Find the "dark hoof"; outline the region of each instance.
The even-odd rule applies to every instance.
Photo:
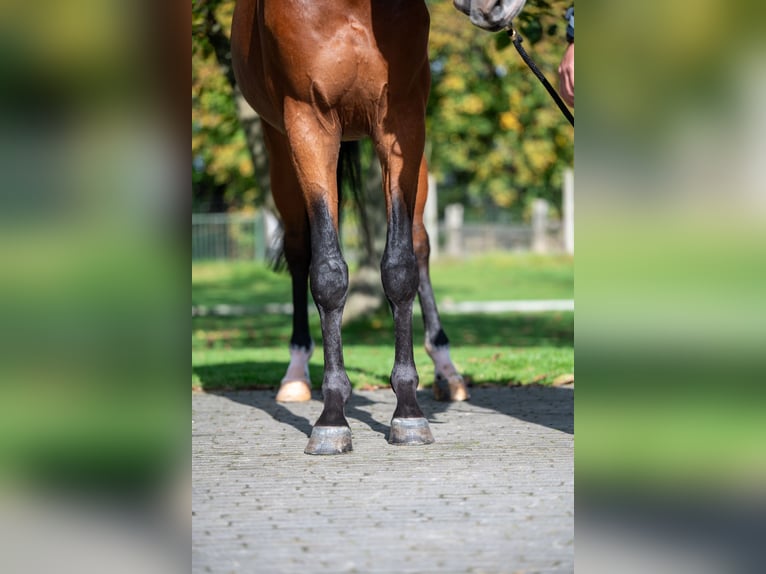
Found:
[[[307,446],[304,450],[305,454],[316,455],[328,455],[341,454],[352,451],[351,430],[345,426],[314,426]]]
[[[434,398],[438,401],[452,402],[469,400],[470,396],[463,377],[458,374],[456,374],[447,378],[437,375],[433,388],[434,392]]]
[[[393,445],[421,445],[434,443],[434,439],[429,426],[427,419],[423,418],[397,418],[392,418],[390,433],[388,442]]]

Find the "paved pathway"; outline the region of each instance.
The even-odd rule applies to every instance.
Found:
[[[354,452],[330,458],[303,455],[311,425],[321,411],[318,393],[310,403],[278,405],[271,391],[248,391],[193,395],[193,572],[229,573],[314,572],[404,573],[439,572],[573,572],[573,388],[519,387],[515,388],[473,388],[470,403],[438,404],[425,391],[419,396],[437,443],[419,447],[393,447],[384,440],[395,403],[391,390],[355,392],[346,411],[353,433]]]

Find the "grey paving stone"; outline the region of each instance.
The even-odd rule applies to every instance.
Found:
[[[302,454],[313,422],[322,410],[318,393],[309,403],[280,405],[274,401],[275,392],[255,391],[193,395],[193,573],[413,572],[520,573],[573,571],[573,389],[539,387],[473,388],[470,403],[438,404],[426,391],[418,396],[437,442],[421,447],[392,447],[385,440],[396,399],[390,390],[354,392],[346,412],[353,432],[353,453],[326,458]]]

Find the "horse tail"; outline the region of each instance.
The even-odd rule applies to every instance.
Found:
[[[369,221],[366,203],[366,196],[363,185],[361,159],[361,149],[359,141],[345,141],[341,143],[337,172],[338,206],[340,215],[345,198],[345,191],[351,191],[350,201],[352,202],[358,218],[357,227],[362,235],[362,240],[365,245],[372,245],[371,241]]]
[[[272,271],[277,272],[282,272],[287,270],[288,266],[284,246],[284,232],[281,224],[270,244],[266,246],[266,258]]]
[[[357,208],[362,205],[363,195],[362,190],[361,167],[361,159],[360,146],[358,141],[343,141],[341,143],[337,167],[336,176],[338,195],[338,202],[339,214],[344,203],[345,195],[347,191],[351,191],[351,199]]]

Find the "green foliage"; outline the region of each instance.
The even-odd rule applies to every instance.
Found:
[[[506,32],[494,36],[469,24],[465,16],[455,10],[450,0],[430,1],[431,19],[430,57],[432,62],[432,90],[428,108],[428,134],[430,145],[430,169],[436,174],[440,187],[441,204],[460,202],[466,204],[470,211],[485,218],[503,208],[523,215],[532,198],[541,197],[560,207],[561,170],[573,162],[573,131],[510,44]],[[557,68],[565,47],[565,24],[563,16],[570,1],[528,1],[516,25],[526,40],[526,46],[535,60],[555,86],[557,82]]]
[[[467,17],[454,8],[451,0],[428,1],[431,17],[430,55],[432,63],[432,90],[427,112],[429,166],[438,178],[442,206],[456,201],[468,206],[468,216],[488,217],[503,213],[524,216],[531,199],[540,196],[560,206],[561,170],[573,162],[573,132],[547,94],[514,51],[505,33],[492,35],[471,25]],[[228,39],[234,0],[196,0],[193,4],[192,39],[192,171],[196,198],[210,204],[210,196],[217,196],[219,204],[235,210],[263,199],[254,188],[252,162],[233,98],[229,61],[221,61],[220,39]],[[534,60],[557,86],[557,68],[565,46],[565,12],[570,0],[530,0],[516,23]]]
[[[227,206],[236,208],[246,206],[255,198],[252,163],[244,134],[239,121],[231,84],[210,38],[215,34],[224,34],[224,39],[228,38],[234,0],[205,1],[200,0],[193,3],[192,28],[192,175],[195,203],[209,207],[212,203],[220,207]]]

